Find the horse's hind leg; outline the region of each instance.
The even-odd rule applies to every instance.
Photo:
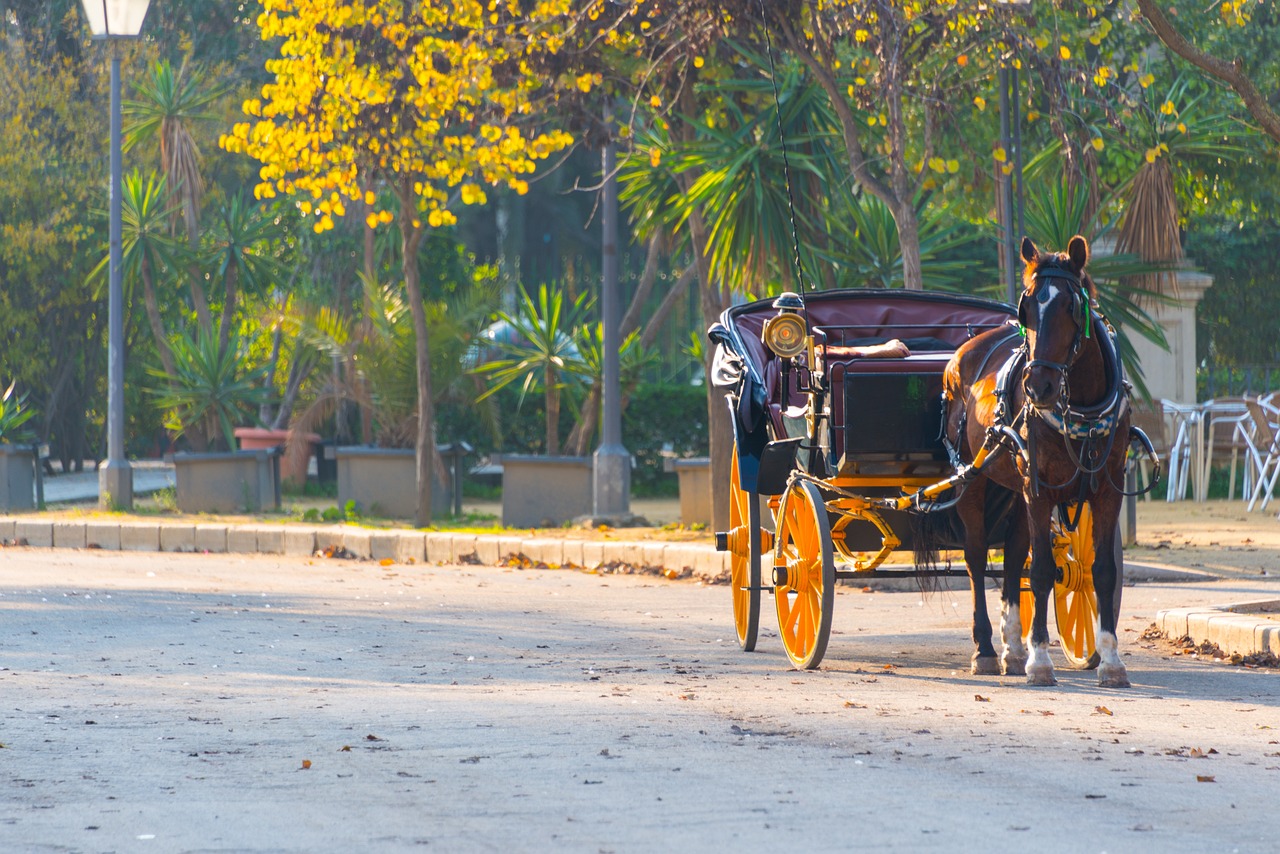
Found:
[[[1093,536],[1094,540],[1094,560],[1092,575],[1096,596],[1099,624],[1096,647],[1100,660],[1098,671],[1098,682],[1101,687],[1124,688],[1130,686],[1126,668],[1119,656],[1116,629],[1116,616],[1119,609],[1115,591],[1118,568],[1117,563],[1116,522],[1118,518],[1120,498],[1095,499],[1092,503],[1094,514]]]
[[[1034,600],[1034,608],[1031,635],[1031,647],[1025,670],[1028,684],[1038,686],[1051,686],[1057,684],[1053,666],[1049,653],[1049,638],[1047,626],[1047,616],[1049,595],[1053,590],[1057,569],[1053,556],[1050,523],[1053,504],[1047,500],[1028,502],[1028,521],[1031,538],[1031,550],[1030,585]]]
[[[980,479],[969,484],[956,507],[957,513],[964,525],[965,535],[964,555],[970,579],[973,602],[973,637],[975,648],[971,662],[971,672],[976,675],[999,675],[1000,667],[992,641],[992,628],[987,607],[985,585],[988,549],[985,522],[985,481]]]
[[[1002,588],[1002,607],[1001,634],[1003,645],[1000,662],[1003,675],[1025,675],[1028,653],[1023,641],[1020,608],[1022,574],[1029,551],[1029,536],[1025,506],[1019,497],[1011,511],[1010,526],[1005,540],[1004,557],[1004,574]]]

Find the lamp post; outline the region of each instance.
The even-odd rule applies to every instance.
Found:
[[[133,509],[133,484],[132,471],[124,451],[124,381],[122,260],[121,189],[122,156],[121,144],[120,64],[118,51],[113,43],[111,50],[110,109],[110,207],[108,408],[107,423],[108,450],[106,463],[99,469],[99,504],[106,509]],[[83,10],[94,40],[114,41],[138,37],[151,0],[82,0]]]
[[[593,455],[593,516],[599,519],[630,520],[630,456],[622,443],[621,424],[619,333],[621,318],[618,273],[618,207],[615,146],[611,140],[603,149],[602,157],[603,195],[601,213],[603,244],[601,303],[602,325],[602,408],[601,443]],[[605,119],[611,123],[611,110],[606,106]]]
[[[1006,179],[998,183],[1004,215],[1003,244],[1008,302],[1016,304],[1020,290],[1019,251],[1018,241],[1024,230],[1020,104],[1019,99],[1019,77],[1016,59],[1011,45],[1008,58],[1002,57],[998,74],[1000,106],[1001,143],[1010,171]],[[1009,10],[1010,18],[1017,10],[1028,7],[1031,0],[996,0],[998,6]]]

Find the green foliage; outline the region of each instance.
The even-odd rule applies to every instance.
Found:
[[[539,287],[536,299],[527,292],[521,293],[516,314],[498,311],[494,316],[508,327],[510,336],[492,344],[503,357],[484,362],[475,368],[476,373],[489,376],[489,389],[478,398],[481,402],[504,388],[518,384],[522,401],[531,392],[541,390],[547,415],[544,453],[554,455],[559,453],[559,418],[561,395],[564,390],[581,383],[590,373],[575,341],[578,331],[585,321],[591,302],[585,293],[571,299],[564,291],[544,284]]]
[[[1187,235],[1187,252],[1199,267],[1213,277],[1214,282],[1197,307],[1197,359],[1221,366],[1235,366],[1280,362],[1280,338],[1277,334],[1277,319],[1280,315],[1280,290],[1275,287],[1276,247],[1280,245],[1280,223],[1266,220],[1250,224],[1218,218],[1201,220]]]
[[[35,412],[25,406],[27,396],[25,393],[15,398],[14,394],[16,385],[16,379],[8,387],[0,398],[0,442],[12,444],[29,441],[33,438],[29,431],[22,429],[22,426],[34,416]]]
[[[163,383],[150,389],[156,406],[166,412],[166,427],[187,437],[197,451],[211,448],[227,450],[235,447],[233,428],[252,421],[253,409],[265,399],[266,394],[261,384],[261,369],[244,370],[242,366],[243,348],[237,340],[222,353],[216,337],[199,332],[194,340],[185,333],[172,343],[177,375],[171,378],[163,369],[153,368],[148,372]]]
[[[669,384],[649,384],[638,387],[623,414],[623,444],[636,460],[632,473],[632,490],[635,495],[674,495],[677,491],[676,475],[664,471],[664,452],[680,457],[704,456],[708,455],[707,400],[705,387]]]

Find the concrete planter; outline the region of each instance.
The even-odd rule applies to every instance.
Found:
[[[281,505],[279,456],[273,449],[222,453],[180,453],[174,455],[177,506],[180,511],[192,513],[205,512],[255,512],[279,509]]]
[[[393,449],[364,446],[341,446],[333,449],[337,463],[338,501],[340,507],[345,507],[350,500],[363,513],[382,517],[411,519],[416,515],[417,497],[415,450],[409,449]],[[449,484],[436,480],[432,492],[432,516],[449,513]]]
[[[672,465],[678,477],[681,522],[685,525],[701,524],[711,526],[711,474],[709,458],[676,459]]]
[[[18,510],[33,509],[35,505],[34,490],[35,482],[34,451],[31,446],[0,444],[0,510]]]
[[[234,429],[234,434],[238,441],[241,450],[266,450],[278,447],[283,449],[281,468],[282,481],[287,485],[302,486],[306,483],[309,461],[322,439],[318,434],[309,433],[304,436],[305,441],[292,448],[289,443],[294,431],[290,430],[275,430],[264,428],[243,427]]]
[[[534,527],[557,526],[593,512],[592,458],[508,455],[502,457],[503,475],[502,501],[503,525],[513,527]]]

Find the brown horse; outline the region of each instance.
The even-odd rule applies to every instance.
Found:
[[[1127,672],[1117,652],[1118,574],[1120,570],[1117,532],[1129,428],[1128,395],[1109,327],[1096,309],[1096,288],[1085,270],[1090,252],[1085,238],[1076,235],[1065,253],[1040,252],[1028,238],[1023,239],[1024,289],[1019,302],[1019,327],[1009,326],[980,334],[959,348],[943,375],[947,441],[961,463],[970,465],[978,455],[985,459],[957,501],[957,512],[965,527],[965,553],[974,600],[974,674],[1025,674],[1030,685],[1057,684],[1048,650],[1047,611],[1057,572],[1052,545],[1051,518],[1055,508],[1086,501],[1092,511],[1094,556],[1092,577],[1097,596],[1099,684],[1108,687],[1128,687]],[[1010,489],[1016,498],[1005,542],[1001,633],[1004,651],[997,660],[984,592],[988,542],[984,506],[991,483]],[[1020,578],[1029,548],[1031,554],[1030,583],[1034,604],[1029,656],[1021,635]]]

